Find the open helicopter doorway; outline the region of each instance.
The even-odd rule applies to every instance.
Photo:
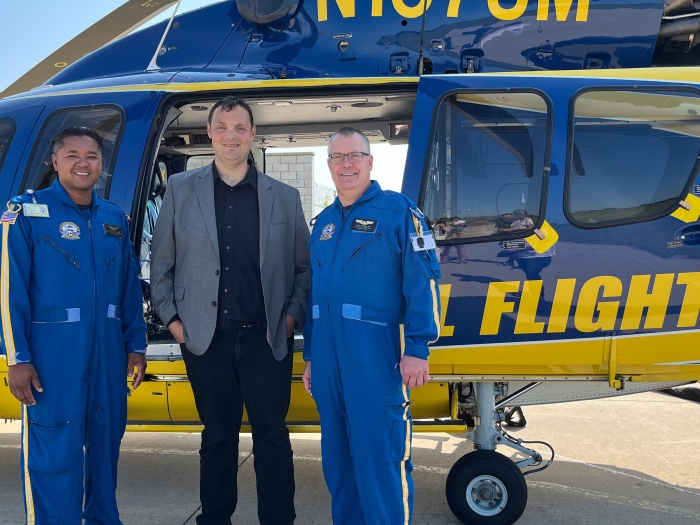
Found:
[[[380,175],[380,182],[385,189],[400,190],[416,95],[415,84],[392,87],[337,87],[334,93],[306,89],[286,90],[284,94],[276,92],[261,96],[260,92],[217,93],[200,96],[174,97],[163,111],[162,127],[153,157],[151,172],[144,178],[144,190],[136,213],[142,230],[140,252],[143,282],[147,288],[150,277],[150,245],[168,178],[178,173],[204,166],[214,161],[214,151],[207,130],[208,114],[216,102],[227,95],[239,96],[250,105],[255,120],[256,132],[252,152],[256,166],[266,174],[299,189],[305,217],[308,222],[335,199],[335,190],[326,163],[328,139],[333,132],[343,126],[351,126],[362,131],[369,140],[375,159],[373,174]],[[166,344],[169,360],[178,350],[167,328],[147,300],[147,316],[149,345]]]

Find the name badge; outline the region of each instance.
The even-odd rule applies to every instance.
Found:
[[[110,236],[117,237],[121,238],[123,234],[121,226],[108,224],[103,224],[103,227],[105,235]]]
[[[49,210],[46,204],[25,203],[22,208],[25,217],[42,217],[49,218]]]
[[[412,244],[413,248],[416,252],[436,249],[436,245],[435,240],[432,233],[427,233],[421,236],[414,234],[410,234]]]
[[[370,233],[374,233],[376,230],[378,224],[377,221],[364,219],[354,219],[351,227],[351,231],[355,232]]]

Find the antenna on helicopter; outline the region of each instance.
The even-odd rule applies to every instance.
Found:
[[[164,32],[161,39],[149,64],[146,69],[146,71],[158,71],[162,68],[158,67],[157,60],[161,53],[162,47],[166,37],[171,27],[173,20],[176,15],[182,0],[178,0],[172,15]]]
[[[424,63],[423,50],[424,42],[425,28],[427,5],[427,0],[423,0],[423,11],[421,31],[419,52],[418,67],[418,75],[421,76],[424,70]]]

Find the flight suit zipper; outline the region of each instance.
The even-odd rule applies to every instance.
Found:
[[[71,263],[77,268],[79,269],[79,264],[73,259],[61,248],[46,235],[44,235],[45,240],[50,243],[53,247],[66,257],[67,260]]]
[[[94,327],[92,331],[93,335],[88,372],[91,374],[93,368],[95,347],[95,342],[97,327],[98,306],[97,295],[97,276],[94,253],[94,243],[91,219],[87,219],[90,243],[90,249],[92,262],[93,280],[93,299],[94,303],[93,312],[93,321]]]
[[[341,216],[340,227],[338,231],[338,234],[334,248],[333,255],[331,260],[329,272],[333,272],[338,247],[340,243],[340,238],[342,235],[343,228],[345,221],[352,211],[353,207],[352,205],[349,211],[348,209],[347,215],[341,208]],[[340,374],[338,353],[337,344],[335,338],[335,331],[332,326],[331,305],[331,299],[330,288],[329,286],[327,296],[328,318],[331,325],[331,334],[333,345],[336,361],[336,372]]]

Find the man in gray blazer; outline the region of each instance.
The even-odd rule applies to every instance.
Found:
[[[204,424],[200,454],[200,496],[203,512],[197,519],[198,525],[228,525],[237,503],[237,474],[239,434],[244,404],[252,427],[254,459],[257,483],[259,521],[263,525],[286,525],[294,523],[294,478],[291,446],[285,421],[290,399],[294,326],[303,326],[309,282],[308,232],[298,191],[259,172],[249,159],[255,129],[252,111],[244,101],[228,96],[212,107],[207,127],[216,158],[211,165],[171,176],[153,235],[151,273],[152,295],[156,310],[180,345],[200,418]]]

